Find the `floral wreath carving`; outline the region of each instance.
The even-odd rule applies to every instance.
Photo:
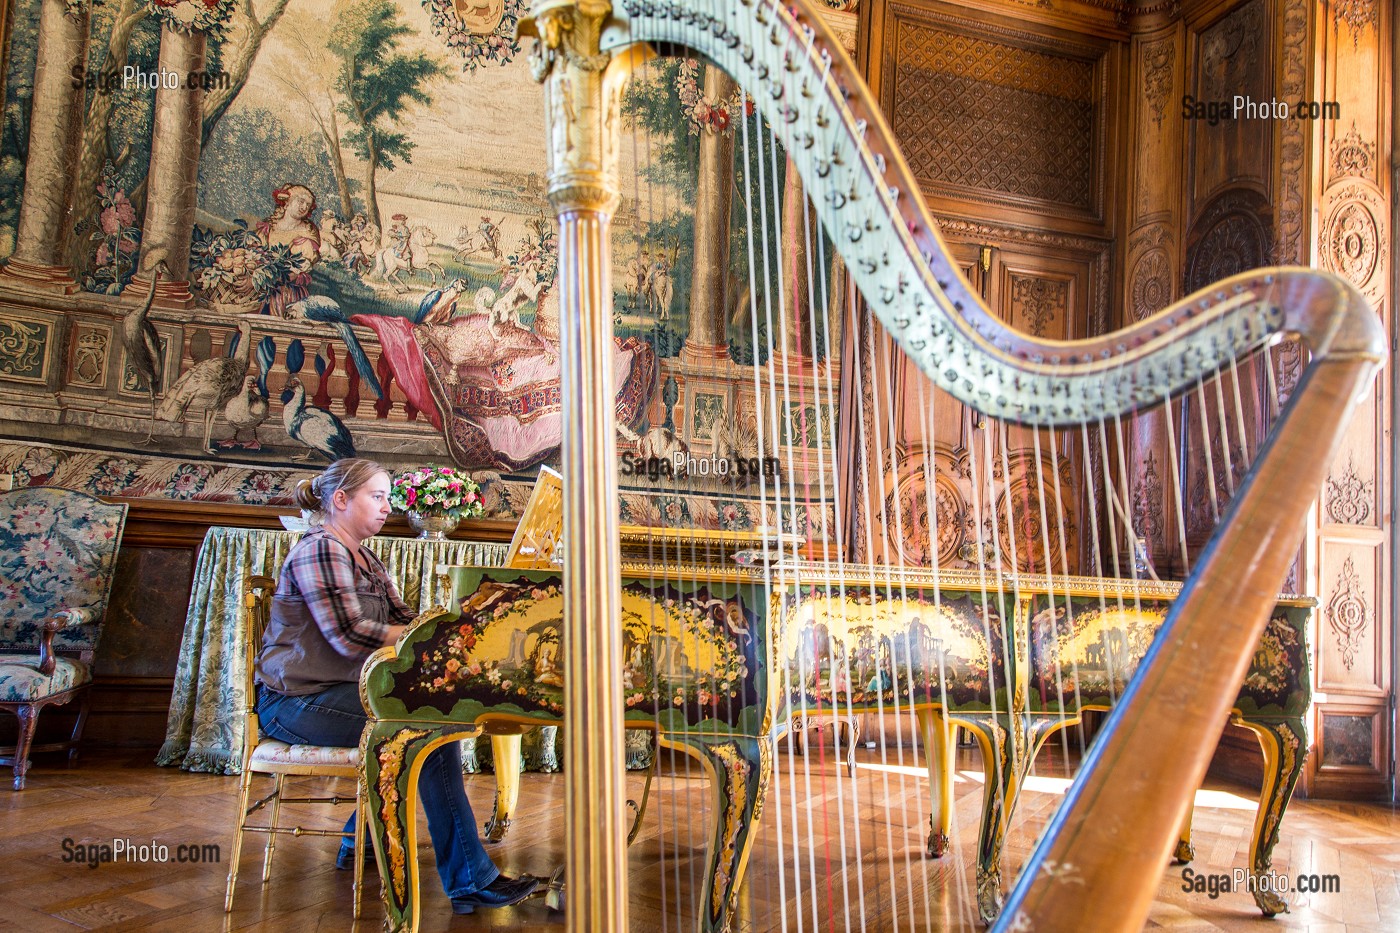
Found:
[[[150,11],[162,24],[182,33],[191,34],[198,32],[215,35],[221,35],[227,24],[236,0],[146,0]]]
[[[742,90],[737,89],[728,97],[723,100],[713,100],[705,97],[698,85],[699,63],[692,59],[685,59],[680,62],[675,83],[682,111],[688,122],[690,136],[699,135],[702,129],[712,134],[732,135],[737,119],[753,115],[754,103],[745,97]]]
[[[473,32],[457,14],[453,0],[421,0],[429,15],[433,31],[445,44],[464,57],[463,72],[470,73],[489,63],[507,65],[522,51],[515,35],[518,20],[527,10],[526,0],[504,0],[504,8],[500,21],[490,33]]]

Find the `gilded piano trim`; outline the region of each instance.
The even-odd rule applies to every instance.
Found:
[[[399,821],[391,818],[401,801],[399,782],[407,745],[430,734],[429,730],[403,729],[371,749],[379,766],[376,781],[382,803],[378,812],[379,818],[389,830],[384,836],[387,846],[381,857],[387,859],[389,883],[399,900],[403,901],[407,885],[405,852],[406,848],[404,837],[396,830]],[[372,740],[368,730],[365,737],[367,742]]]

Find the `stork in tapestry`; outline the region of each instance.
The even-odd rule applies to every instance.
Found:
[[[154,422],[157,416],[156,399],[162,390],[165,365],[165,356],[158,332],[148,318],[162,276],[169,274],[165,259],[161,258],[155,264],[148,293],[142,303],[124,316],[121,337],[130,367],[144,382],[149,395],[151,416],[146,438],[138,443],[145,446],[155,443]]]
[[[305,390],[298,378],[292,377],[285,385],[281,398],[284,405],[283,418],[285,429],[291,438],[309,448],[306,453],[292,458],[297,461],[309,461],[314,453],[319,453],[332,461],[356,456],[352,437],[346,425],[336,416],[330,412],[307,403]]]

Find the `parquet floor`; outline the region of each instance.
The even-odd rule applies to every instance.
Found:
[[[261,839],[249,837],[234,912],[225,916],[222,906],[237,780],[153,767],[150,754],[92,754],[70,771],[41,756],[23,793],[0,790],[0,928],[31,931],[124,930],[181,933],[208,930],[379,930],[382,918],[374,881],[360,922],[350,917],[351,874],[333,869],[331,839],[281,837],[270,884],[260,886]],[[972,858],[981,788],[975,750],[962,750],[957,785],[957,841],[954,851],[938,862],[921,857],[927,810],[920,762],[861,750],[854,781],[835,768],[829,752],[814,748],[810,757],[778,755],[779,778],[767,808],[741,903],[742,929],[754,931],[866,931],[974,930]],[[1400,931],[1400,818],[1392,807],[1296,800],[1288,814],[1274,867],[1283,874],[1312,872],[1338,875],[1341,892],[1301,896],[1290,914],[1264,921],[1247,893],[1186,893],[1180,866],[1164,866],[1149,930],[1350,933]],[[703,862],[708,793],[702,774],[682,768],[657,780],[643,830],[629,857],[633,931],[689,931]],[[563,775],[525,775],[519,816],[506,841],[490,849],[505,870],[548,874],[562,859]],[[1227,873],[1245,863],[1254,802],[1250,788],[1213,784],[1197,800],[1195,871]],[[516,908],[454,918],[432,870],[433,857],[424,825],[419,856],[424,867],[424,930],[563,930],[563,920],[536,900]],[[139,844],[219,844],[224,860],[211,864],[64,863],[65,844],[110,843],[118,837]],[[1019,867],[1066,785],[1062,772],[1043,758],[1020,804],[1006,854],[1008,874]],[[491,802],[491,778],[471,777],[468,792],[482,813]],[[313,824],[309,807],[288,807],[285,819]],[[634,777],[628,791],[640,794],[641,777]]]

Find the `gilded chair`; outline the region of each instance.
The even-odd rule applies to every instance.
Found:
[[[109,504],[84,493],[61,488],[33,487],[0,494],[0,707],[17,715],[19,724],[17,745],[0,749],[0,764],[12,765],[14,791],[23,790],[31,752],[68,750],[70,764],[75,759],[89,709],[93,659],[107,603],[128,506]],[[34,746],[33,742],[39,713],[45,706],[66,704],[78,699],[78,713],[70,739]]]
[[[245,580],[243,597],[246,637],[244,644],[245,727],[238,818],[227,885],[225,911],[231,911],[238,874],[244,833],[254,832],[267,834],[262,879],[265,885],[270,879],[276,840],[279,834],[345,837],[344,831],[278,825],[282,803],[355,803],[357,817],[354,841],[354,916],[359,918],[363,877],[364,826],[363,789],[359,779],[359,748],[289,744],[260,735],[253,667],[268,624],[275,581],[268,577],[252,576]],[[355,797],[290,797],[284,795],[284,783],[288,775],[355,780]],[[270,775],[274,780],[272,792],[250,804],[253,774]],[[250,816],[268,806],[269,822],[263,826],[248,825]]]

